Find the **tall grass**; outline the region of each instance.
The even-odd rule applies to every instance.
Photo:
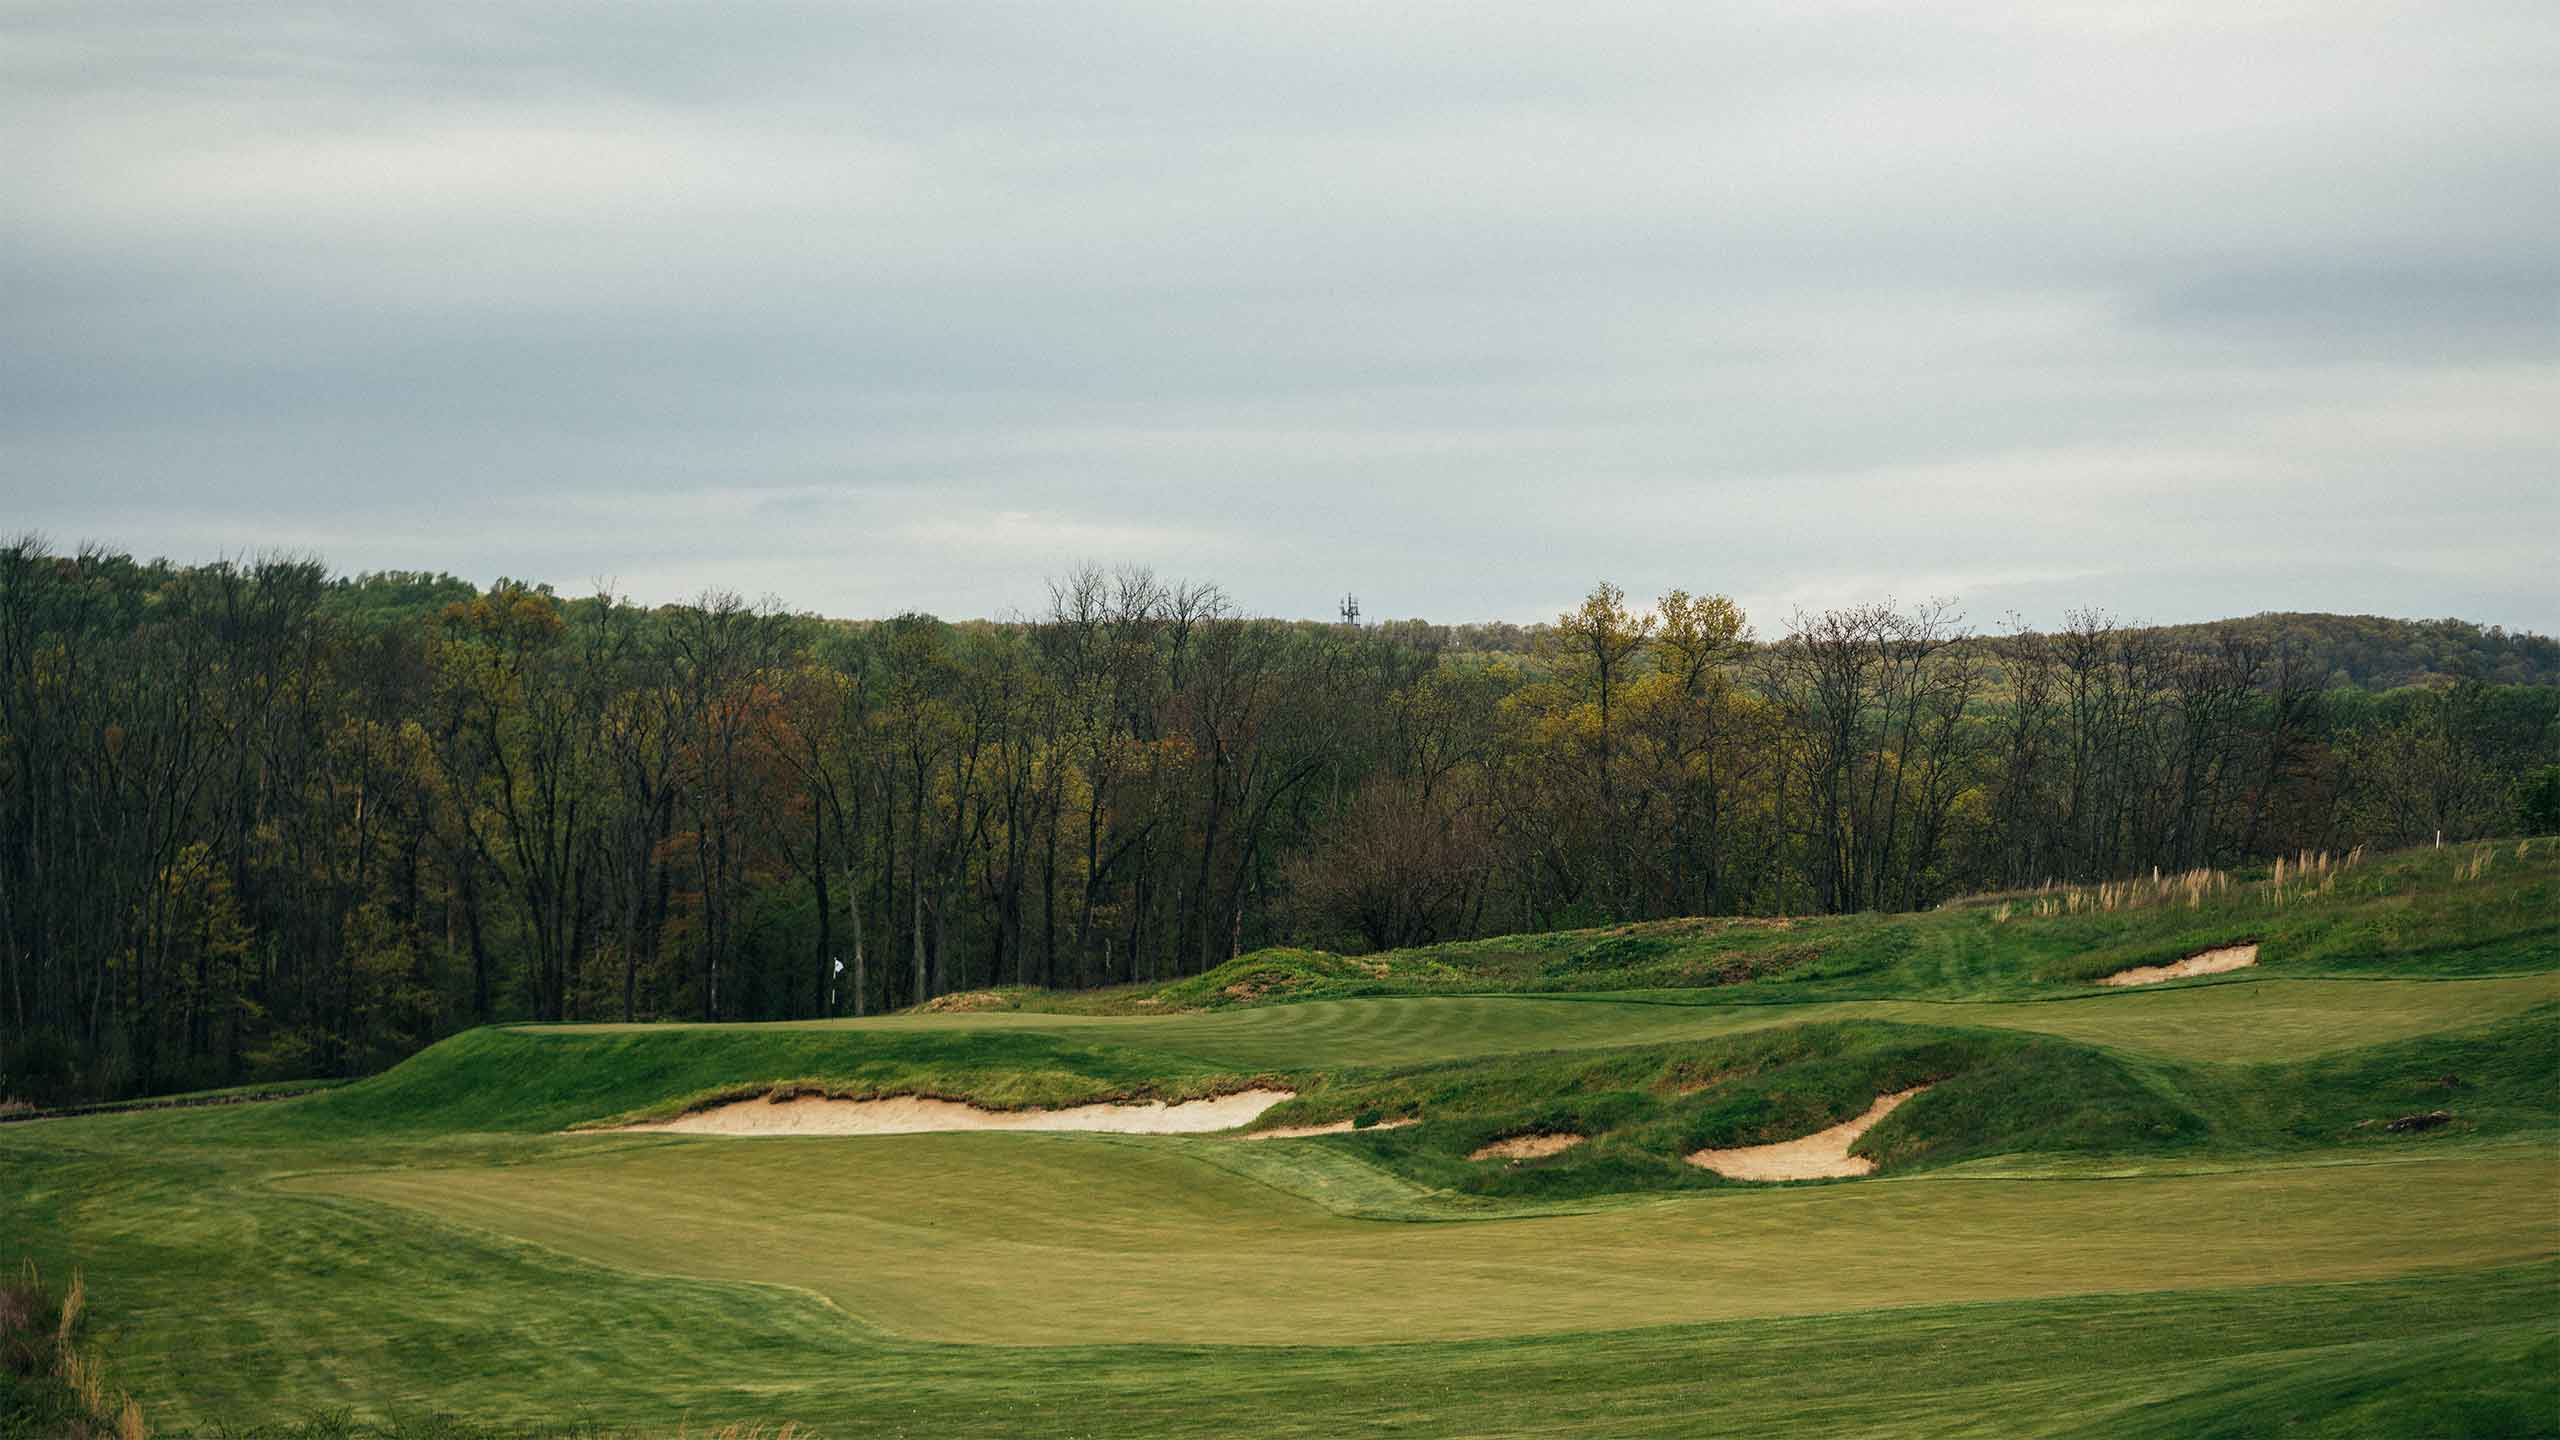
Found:
[[[0,1284],[0,1435],[86,1440],[145,1440],[148,1432],[137,1400],[108,1386],[103,1361],[78,1343],[88,1309],[84,1276],[76,1270],[58,1300],[45,1283],[33,1259],[28,1258],[13,1279]]]
[[[2189,910],[2200,909],[2206,897],[2228,892],[2233,881],[2227,872],[2207,867],[2167,875],[2155,867],[2149,877],[2082,885],[2047,881],[2023,900],[2027,913],[2037,917],[2137,910],[2182,903]],[[2006,923],[2021,900],[2004,900],[1993,912],[1994,923]]]
[[[2342,855],[2305,849],[2290,857],[2278,855],[2263,886],[2242,885],[2227,871],[2209,866],[2168,873],[2155,866],[2148,876],[2084,884],[2048,880],[2032,890],[1952,901],[1953,906],[1976,905],[1996,899],[1991,919],[2002,925],[2018,914],[2047,917],[2134,911],[2172,905],[2198,912],[2209,900],[2233,895],[2236,884],[2243,896],[2255,894],[2276,908],[2334,892],[2338,877],[2363,865],[2366,847],[2359,845]],[[2484,872],[2494,846],[2482,845],[2479,855],[2455,872],[2457,880],[2474,880]],[[2518,847],[2519,859],[2526,853],[2530,841]]]

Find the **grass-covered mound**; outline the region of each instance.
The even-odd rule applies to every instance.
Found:
[[[2178,1064],[2119,1056],[2099,1047],[2011,1032],[1869,1022],[1811,1024],[1751,1032],[1705,1043],[1471,1060],[1312,1079],[1298,1099],[1267,1112],[1261,1126],[1421,1121],[1299,1143],[1342,1147],[1419,1184],[1457,1195],[1547,1200],[1735,1184],[1684,1162],[1693,1151],[1789,1141],[1855,1117],[1880,1095],[1928,1085],[1852,1147],[1887,1173],[1909,1173],[1992,1156],[2135,1160],[2147,1157],[2261,1158],[2334,1148],[2400,1151],[2447,1138],[2550,1134],[2560,1120],[2560,1008],[2547,1007],[2496,1025],[2297,1062],[2249,1065]],[[1548,1157],[1495,1165],[1467,1158],[1493,1141],[1525,1135],[1580,1135],[1584,1142]]]
[[[582,1124],[660,1117],[727,1100],[788,1088],[855,1098],[892,1094],[939,1096],[997,1108],[1068,1105],[1104,1100],[1182,1100],[1246,1089],[1261,1078],[1187,1056],[1106,1045],[1080,1045],[1047,1033],[980,1030],[873,1030],[647,1026],[584,1030],[484,1027],[447,1040],[377,1077],[240,1118],[243,1123],[310,1135],[458,1132],[550,1132]]]
[[[1086,1021],[1046,1033],[1030,1017],[850,1028],[642,1027],[471,1031],[373,1080],[263,1110],[222,1112],[193,1132],[204,1137],[400,1138],[543,1132],[671,1115],[710,1104],[778,1092],[849,1097],[924,1095],[1001,1108],[1126,1100],[1185,1100],[1263,1086],[1298,1092],[1252,1128],[1353,1124],[1351,1133],[1287,1143],[1326,1148],[1419,1188],[1467,1201],[1527,1203],[1706,1189],[1734,1183],[1685,1162],[1694,1151],[1789,1141],[1856,1117],[1880,1095],[1929,1086],[1855,1145],[1884,1174],[1911,1174],[1998,1155],[2087,1160],[2206,1155],[2243,1158],[2552,1131],[2560,1122],[2560,1007],[2548,1004],[2506,1020],[2283,1063],[2201,1063],[2014,1029],[1870,1019],[1777,1023],[1678,1041],[1544,1050],[1528,1045],[1422,1063],[1312,1062],[1257,1070],[1186,1049],[1190,1029],[1265,1020],[1265,1014],[1169,1023]],[[1563,1152],[1507,1164],[1470,1159],[1484,1146],[1521,1136],[1581,1136]],[[1533,1001],[1369,1001],[1396,1009],[1459,1003],[1503,1009]],[[1166,1036],[1161,1049],[1129,1045],[1129,1034]],[[2125,1000],[2096,999],[2068,1007],[2123,1008]],[[1319,1012],[1294,1008],[1266,1014],[1275,1021]],[[1971,1006],[1930,1007],[1960,1022]]]
[[[2560,963],[2560,840],[2543,837],[2370,857],[2314,856],[2191,880],[2175,876],[1967,898],[1924,914],[1770,918],[1688,918],[1462,941],[1352,958],[1299,948],[1256,951],[1203,974],[1154,987],[1126,987],[1102,997],[1006,992],[1018,1008],[1146,1013],[1388,994],[1644,992],[1702,1003],[1861,998],[2028,999],[2082,992],[2108,974],[2242,942],[2259,944],[2259,975],[2371,978],[2480,976],[2546,970]]]
[[[1346,998],[1368,995],[1428,993],[1469,988],[1473,977],[1437,961],[1408,952],[1353,959],[1318,950],[1279,947],[1246,954],[1205,972],[1155,988],[1144,997],[1163,1009],[1220,1009],[1271,1001]]]
[[[2283,1063],[2223,1066],[2145,1067],[2148,1082],[2212,1117],[2218,1135],[2259,1152],[2328,1147],[2395,1149],[2413,1136],[2550,1136],[2560,1124],[2560,1006],[2546,1004],[2513,1018],[2471,1028]]]
[[[2204,1118],[2142,1082],[2121,1062],[2089,1047],[2000,1032],[1851,1021],[1739,1034],[1713,1043],[1458,1062],[1322,1081],[1264,1118],[1272,1126],[1344,1119],[1421,1120],[1409,1128],[1346,1137],[1388,1168],[1425,1185],[1466,1196],[1541,1198],[1712,1188],[1735,1183],[1685,1162],[1694,1151],[1788,1141],[1854,1118],[1882,1094],[1930,1086],[1861,1140],[1855,1150],[1896,1169],[1914,1169],[1997,1152],[2118,1153],[2193,1145],[2209,1130]],[[1536,1135],[1580,1135],[1584,1142],[1546,1158],[1494,1164],[1469,1158],[1495,1141]]]

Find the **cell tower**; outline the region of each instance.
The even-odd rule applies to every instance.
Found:
[[[1357,597],[1347,592],[1340,603],[1339,612],[1343,623],[1355,627],[1359,625],[1361,612]]]

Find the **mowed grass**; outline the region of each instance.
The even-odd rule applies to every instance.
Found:
[[[671,1141],[538,1166],[334,1175],[289,1182],[287,1188],[394,1203],[631,1271],[803,1287],[896,1336],[974,1344],[1378,1343],[1601,1329],[1980,1300],[2368,1278],[2428,1269],[2516,1264],[2560,1254],[2550,1203],[2560,1169],[2548,1147],[2477,1148],[2450,1156],[2194,1176],[2030,1183],[1947,1179],[1737,1192],[1568,1215],[1409,1227],[1346,1219],[1152,1141],[1082,1136],[926,1135],[861,1140]]]
[[[173,1127],[116,1123],[69,1147],[0,1134],[0,1170],[33,1184],[0,1193],[13,1233],[29,1235],[48,1266],[84,1263],[116,1381],[152,1397],[153,1434],[253,1435],[322,1412],[395,1422],[447,1414],[499,1426],[582,1421],[651,1436],[742,1420],[795,1420],[827,1436],[1324,1436],[1382,1431],[1438,1435],[2080,1436],[2159,1440],[2197,1436],[2529,1435],[2550,1433],[2560,1401],[2551,1318],[2560,1265],[2431,1270],[2373,1281],[2122,1292],[1455,1341],[1354,1345],[1314,1332],[1277,1346],[1241,1344],[1204,1326],[1169,1344],[960,1345],[888,1336],[801,1285],[724,1282],[609,1264],[392,1204],[270,1187],[269,1166],[327,1161],[395,1165],[403,1154],[324,1147],[267,1156],[167,1142]],[[530,1139],[489,1143],[477,1159],[496,1166],[617,1141]],[[1425,1240],[1464,1226],[1379,1226]],[[1807,1261],[1854,1273],[1856,1257],[1807,1255]],[[1144,1252],[1118,1269],[1143,1293]],[[750,1210],[771,1197],[739,1184],[735,1204]],[[1018,1230],[1039,1224],[1018,1184]],[[771,1147],[741,1142],[726,1151],[744,1160]]]
[[[2088,975],[2223,937],[2267,906],[1997,919],[1983,906],[1926,916],[1523,939],[1397,962],[1386,981],[1432,994],[1251,1004],[1195,983],[1212,1009],[1156,1016],[1123,994],[1076,1013],[991,1012],[770,1026],[562,1026],[475,1030],[372,1080],[273,1104],[0,1125],[0,1231],[55,1275],[86,1269],[98,1345],[159,1434],[253,1436],[324,1410],[387,1423],[443,1414],[503,1427],[591,1423],[642,1436],[793,1419],[829,1435],[1652,1434],[2209,1436],[2560,1435],[2560,1003],[2551,858],[2538,851],[2479,875],[2475,855],[2397,857],[2268,924],[2264,969],[2144,991],[2092,991]],[[743,1141],[561,1131],[582,1123],[799,1083],[855,1094],[914,1090],[1012,1106],[1213,1093],[1262,1080],[1302,1090],[1272,1121],[1420,1113],[1417,1126],[1291,1141],[1019,1134]],[[1920,1079],[1937,1083],[1867,1138],[1878,1176],[1798,1187],[1738,1187],[1679,1162],[1687,1147],[1798,1134]],[[1777,943],[1815,951],[1767,978],[1615,994],[1554,993],[1689,969]],[[1484,1137],[1558,1128],[1590,1130],[1586,1145],[1517,1168],[1465,1158]],[[1369,985],[1366,966],[1324,958],[1325,985]],[[2440,1109],[2452,1118],[2422,1133],[2387,1122]]]
[[[581,1036],[640,1036],[695,1032],[759,1035],[798,1031],[863,1035],[1040,1035],[1073,1044],[1186,1057],[1214,1069],[1236,1071],[1409,1063],[1499,1054],[1698,1039],[1773,1026],[1859,1018],[2043,1032],[2132,1052],[2203,1061],[2290,1059],[2376,1044],[2516,1015],[2560,996],[2560,972],[2471,980],[2228,979],[2031,1002],[1843,1001],[1699,1003],[1687,995],[1648,995],[1640,1000],[1512,995],[1366,998],[1138,1018],[1016,1012],[925,1014],[748,1025],[578,1025],[522,1027],[512,1033],[572,1043]]]
[[[50,1269],[84,1264],[118,1382],[152,1397],[155,1434],[239,1430],[338,1408],[378,1420],[452,1414],[499,1424],[587,1420],[656,1435],[738,1419],[800,1420],[833,1435],[1430,1433],[1941,1435],[2544,1434],[2560,1422],[2552,1328],[2560,1266],[2493,1262],[2555,1243],[2549,1144],[2422,1142],[2421,1163],[2237,1174],[2232,1188],[1915,1180],[1709,1197],[1613,1215],[1488,1224],[1356,1224],[1191,1161],[1296,1150],[1342,1163],[1346,1183],[1392,1184],[1336,1139],[1255,1145],[1205,1138],[930,1136],[832,1143],[528,1136],[247,1147],[211,1141],[212,1113],[15,1126],[0,1134],[0,1215]],[[1437,1248],[1473,1233],[1512,1240],[1447,1283],[1488,1288],[1529,1326],[1503,1338],[1363,1344],[1313,1323],[1273,1345],[1248,1343],[1255,1317],[1185,1303],[1164,1343],[1099,1344],[1182,1288],[1233,1273],[1316,1311],[1467,1319],[1433,1287]],[[1754,1256],[1807,1304],[1826,1286],[1850,1308],[1791,1317],[1758,1312],[1766,1268],[1711,1278],[1742,1320],[1559,1331],[1548,1306],[1570,1306],[1586,1272],[1642,1293],[1664,1253],[1645,1242]],[[960,1323],[997,1326],[1016,1304],[1086,1306],[1089,1330],[1021,1345],[954,1344],[893,1334],[860,1308],[868,1279],[794,1263],[849,1228],[897,1237],[886,1256],[926,1310],[946,1277],[970,1285]],[[677,1201],[698,1221],[633,1236],[583,1183],[582,1169],[679,1164]],[[2000,1290],[2006,1258],[2018,1253],[2059,1285],[2052,1299],[1889,1302],[1862,1283],[1869,1270],[1922,1295],[1948,1267]],[[333,1190],[402,1177],[461,1178],[519,1213],[461,1218]],[[2159,1270],[2204,1234],[2226,1283],[2171,1290]],[[1556,1253],[1544,1226],[1614,1221],[1623,1227],[1598,1254]],[[867,1169],[898,1155],[949,1163],[881,1189]],[[2105,1278],[2074,1260],[2081,1221],[2101,1221]],[[996,1274],[990,1242],[1039,1283],[1036,1292]],[[706,1266],[758,1266],[770,1283],[701,1277]],[[2331,1267],[2386,1279],[2284,1284]],[[1255,1257],[1256,1243],[1285,1245],[1298,1271]]]

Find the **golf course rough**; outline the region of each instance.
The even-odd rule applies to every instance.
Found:
[[[823,1435],[1508,1433],[1529,1387],[1545,1434],[1696,1434],[1707,1373],[1718,1427],[1739,1433],[2080,1436],[2550,1434],[2560,1429],[2560,887],[2539,841],[2531,859],[2465,877],[2453,856],[2389,858],[2277,910],[2238,883],[2201,907],[1997,917],[1996,907],[1685,930],[1644,975],[1754,970],[1738,952],[1783,941],[1807,958],[1738,984],[1565,994],[1597,965],[1550,966],[1608,938],[1523,936],[1302,971],[1324,985],[1435,988],[1294,998],[1005,995],[1006,1007],[757,1025],[543,1025],[467,1031],[378,1076],[288,1100],[0,1125],[0,1226],[51,1274],[82,1268],[114,1383],[143,1397],[154,1435],[255,1434],[281,1417],[339,1414],[362,1426],[433,1413],[505,1433],[572,1420],[642,1436],[792,1420]],[[2102,986],[2101,977],[2201,960],[2252,935],[2267,959],[2197,984]]]

